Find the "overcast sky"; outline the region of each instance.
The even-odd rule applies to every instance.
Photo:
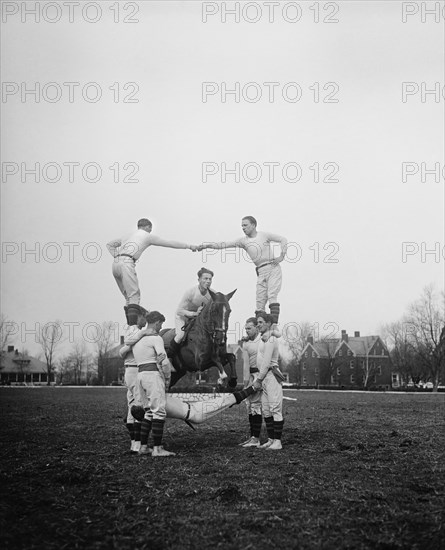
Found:
[[[422,15],[420,2],[403,9],[403,2],[292,2],[273,7],[268,2],[239,3],[239,22],[224,10],[234,9],[235,2],[120,2],[100,2],[101,13],[95,5],[45,7],[46,3],[26,2],[38,15],[24,12],[23,3],[5,2],[2,27],[2,312],[20,326],[14,345],[36,353],[34,327],[59,319],[72,326],[72,336],[80,339],[87,324],[111,320],[123,325],[123,300],[111,273],[112,260],[105,246],[108,241],[131,232],[140,217],[152,219],[155,235],[192,243],[241,237],[241,217],[254,215],[259,229],[286,236],[291,243],[288,260],[282,263],[281,324],[310,321],[321,329],[377,334],[381,324],[398,319],[427,284],[444,285],[444,175],[422,174],[422,169],[444,168],[444,16]],[[202,265],[215,271],[214,288],[226,293],[238,289],[232,300],[230,342],[238,339],[245,319],[255,311],[255,274],[253,266],[240,253],[180,251],[150,247],[137,265],[144,307],[162,311],[172,327],[175,309],[184,291],[196,283],[196,273]],[[233,171],[239,165],[240,176],[223,174],[224,166]],[[40,181],[30,172],[40,162]],[[239,98],[225,91],[239,88]],[[103,173],[95,182],[97,165]],[[440,252],[421,256],[426,249]]]

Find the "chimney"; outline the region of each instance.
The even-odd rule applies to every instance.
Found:
[[[354,333],[354,337],[360,337],[360,332],[359,331],[355,331]]]
[[[120,344],[123,345],[124,345],[124,337],[122,334],[120,337]]]
[[[7,350],[8,354],[10,352],[14,352],[14,346],[12,345],[8,345]]]
[[[342,330],[341,333],[341,340],[347,342],[348,342],[348,333],[347,335],[346,330]]]
[[[307,342],[312,345],[313,345],[314,342],[313,337],[314,336],[311,335],[307,336]]]

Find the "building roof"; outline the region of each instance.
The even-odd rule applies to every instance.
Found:
[[[336,341],[327,340],[320,342],[315,342],[314,344],[310,344],[315,350],[320,357],[324,357],[333,356],[338,346],[338,342]]]
[[[348,342],[349,346],[355,355],[367,355],[375,343],[379,338],[378,336],[365,336],[363,337],[350,337]]]
[[[328,339],[323,341],[319,341],[312,344],[308,343],[303,350],[303,354],[309,346],[315,350],[319,356],[325,358],[334,356],[343,343],[350,348],[354,356],[366,356],[377,341],[381,342],[383,348],[387,351],[386,347],[379,336],[373,336],[348,337],[348,341],[339,338],[335,339]]]
[[[43,362],[36,358],[22,355],[18,350],[13,350],[9,351],[3,351],[1,354],[1,362],[0,373],[15,373],[19,374],[38,373],[47,373],[47,366],[45,362]]]

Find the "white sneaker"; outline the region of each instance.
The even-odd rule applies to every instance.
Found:
[[[162,446],[157,446],[159,447],[154,447],[152,454],[153,457],[157,457],[164,456],[162,457],[170,456],[174,456],[177,454],[176,453],[165,450]]]
[[[266,449],[270,447],[274,441],[273,439],[268,439],[265,443],[259,446],[260,449]]]
[[[250,439],[243,444],[242,445],[243,448],[254,447],[258,447],[260,446],[260,442],[258,438],[252,436]]]
[[[282,445],[281,440],[275,439],[272,444],[267,447],[267,450],[280,450],[282,449]]]
[[[141,448],[141,444],[140,440],[138,441],[134,441],[132,451],[135,452],[139,452],[140,448]]]

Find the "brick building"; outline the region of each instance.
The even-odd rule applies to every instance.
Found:
[[[335,339],[326,339],[314,342],[313,337],[309,336],[296,367],[296,383],[302,387],[334,387],[348,389],[391,389],[392,385],[391,359],[387,348],[379,336],[360,336],[360,332],[355,332],[352,338],[342,329],[341,338]]]

